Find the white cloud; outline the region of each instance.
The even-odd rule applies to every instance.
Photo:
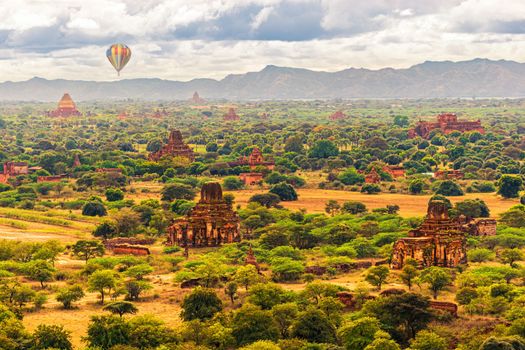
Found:
[[[122,73],[123,78],[150,77],[184,80],[200,77],[223,78],[226,74],[258,70],[269,64],[333,71],[350,67],[380,68],[385,66],[406,67],[427,60],[460,60],[481,57],[522,61],[525,56],[525,1],[515,0],[369,0],[166,0],[57,0],[52,2],[41,0],[0,0],[0,81],[27,79],[33,77],[109,80],[117,78],[103,53],[112,40],[128,42],[133,52],[132,59]],[[295,14],[290,11],[290,5],[317,6],[320,11],[316,30],[301,39],[288,38],[285,30],[279,31],[279,25]],[[271,40],[255,40],[257,32],[272,26]],[[307,17],[296,28],[312,29],[312,16]],[[205,37],[212,32],[216,41]],[[202,26],[207,26],[205,35],[201,35]],[[280,11],[287,7],[286,16]]]

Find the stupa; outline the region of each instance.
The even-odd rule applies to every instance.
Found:
[[[200,97],[197,91],[195,91],[191,99],[190,100],[191,103],[194,104],[201,105],[205,103],[206,101]]]
[[[62,117],[77,116],[81,116],[82,114],[78,111],[74,102],[71,97],[68,93],[64,93],[63,97],[61,99],[58,104],[58,108],[56,110],[49,112],[49,115],[53,117]]]
[[[223,119],[226,121],[236,121],[240,120],[240,118],[236,113],[234,108],[229,108],[228,113],[223,116]]]
[[[180,157],[187,158],[188,160],[193,161],[195,160],[195,156],[193,151],[188,145],[184,143],[181,132],[178,130],[172,130],[170,133],[168,143],[162,146],[162,147],[159,151],[151,153],[148,158],[149,160],[156,161],[160,160],[163,156]]]
[[[223,198],[221,184],[214,182],[204,184],[201,190],[201,197],[199,201],[186,217],[177,219],[174,222],[167,230],[167,245],[174,245],[196,247],[217,246],[222,244],[236,242],[240,241],[240,220],[238,215],[232,208]]]
[[[341,111],[336,111],[336,112],[331,115],[330,115],[329,119],[333,121],[342,120],[346,118],[346,115]]]

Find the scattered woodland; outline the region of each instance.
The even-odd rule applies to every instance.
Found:
[[[55,106],[43,103],[0,103],[0,162],[25,162],[35,171],[0,182],[0,350],[41,350],[45,349],[134,350],[238,349],[249,350],[466,350],[525,350],[525,100],[447,100],[280,101],[232,103],[223,100],[197,107],[185,102],[102,101],[77,103],[84,116],[63,118],[44,115]],[[492,236],[467,236],[466,243],[468,263],[452,268],[434,266],[422,268],[409,259],[400,271],[389,267],[394,242],[422,224],[430,199],[446,201],[450,218],[496,218],[498,231]],[[199,199],[203,183],[221,182],[224,198],[239,215],[242,241],[216,247],[188,248],[165,245],[167,228],[177,219],[188,215]],[[428,139],[408,138],[407,132],[419,119],[432,120],[441,112],[453,112],[465,120],[480,120],[486,132],[432,132]],[[195,151],[195,162],[177,156],[148,161],[148,153],[159,151],[173,128],[181,131],[185,142]],[[116,255],[104,243],[114,238],[138,238],[151,241],[148,255]],[[255,147],[276,164],[274,168],[227,165],[250,154]],[[263,174],[262,182],[247,186],[238,175],[253,170]],[[457,304],[457,315],[430,307],[434,300]],[[462,172],[462,178],[435,179],[433,172],[455,170]],[[385,166],[403,166],[406,176],[393,178]],[[365,183],[365,177],[372,169],[380,175],[380,183]],[[234,107],[241,120],[222,120],[229,107]],[[38,177],[64,175],[60,181],[41,182]],[[328,117],[340,109],[346,117],[335,121]],[[245,262],[250,250],[255,255],[257,266]],[[345,303],[343,295],[352,295],[352,303]],[[110,174],[96,169],[121,169]]]

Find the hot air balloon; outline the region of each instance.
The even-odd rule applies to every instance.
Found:
[[[118,43],[110,46],[106,52],[107,57],[110,62],[117,71],[118,75],[120,75],[120,72],[128,62],[131,56],[131,51],[129,47],[124,44]]]

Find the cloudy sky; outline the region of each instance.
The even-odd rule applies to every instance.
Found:
[[[428,60],[465,60],[478,57],[525,62],[525,1],[521,0],[51,0],[0,0],[0,81],[29,79],[33,77],[97,80],[113,80],[117,78],[105,56],[105,50],[113,42],[124,42],[132,48],[132,58],[120,78],[154,77],[177,80],[188,80],[199,77],[222,78],[228,74],[259,70],[269,64],[332,71],[353,67],[361,67],[374,69],[386,67],[404,68]]]

